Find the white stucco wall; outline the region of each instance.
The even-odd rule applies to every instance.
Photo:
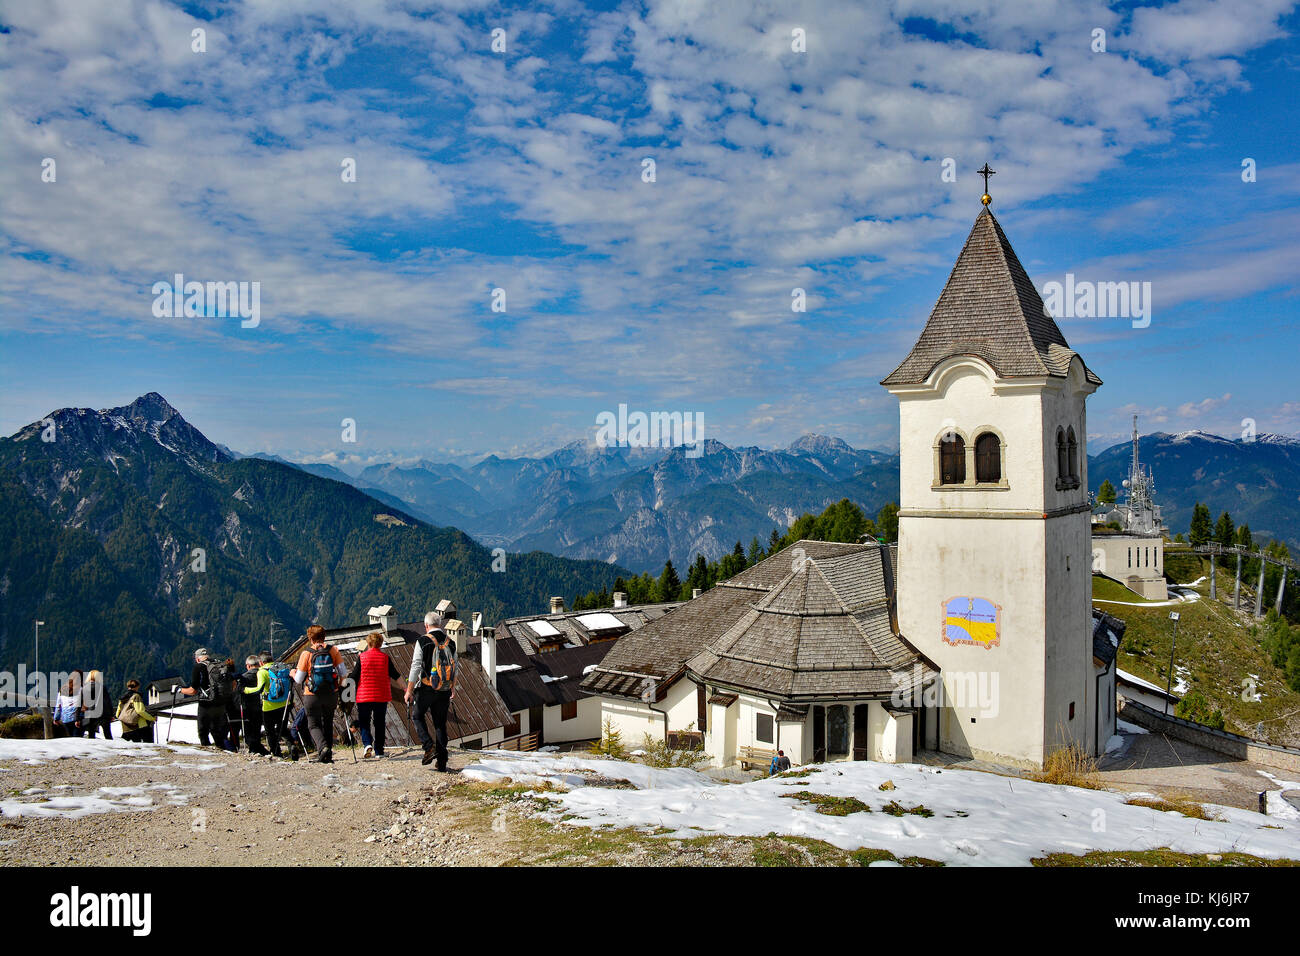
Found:
[[[629,749],[639,747],[645,734],[650,734],[655,740],[662,740],[665,728],[665,712],[668,719],[668,729],[674,731],[698,729],[698,708],[695,684],[682,678],[670,687],[664,700],[657,702],[652,710],[650,705],[628,699],[612,697],[599,697],[599,712],[596,731],[592,736],[600,736],[603,732],[603,723],[607,718],[621,734],[623,745]]]
[[[1148,600],[1165,600],[1169,596],[1164,578],[1163,539],[1159,537],[1128,535],[1091,535],[1092,571],[1116,580]]]
[[[1035,765],[1062,739],[1089,740],[1091,655],[1091,559],[1089,515],[1086,509],[1087,471],[1085,399],[1090,390],[1076,362],[1067,382],[999,381],[981,361],[961,357],[940,364],[927,386],[893,389],[900,399],[901,492],[898,599],[900,629],[907,638],[942,669],[940,743],[943,750],[1011,764]],[[955,429],[971,447],[979,433],[991,428],[1003,437],[1003,487],[936,489],[935,443],[946,429]],[[996,646],[945,643],[943,639],[944,602],[954,597],[980,597],[999,606],[999,639]],[[1073,427],[1078,444],[1079,488],[1057,489],[1056,427]],[[1067,717],[1073,701],[1076,717]]]
[[[577,702],[577,716],[569,720],[562,720],[562,708],[558,706],[548,706],[543,709],[543,737],[547,743],[559,743],[572,741],[597,739],[602,736],[602,712],[601,697],[586,697]]]

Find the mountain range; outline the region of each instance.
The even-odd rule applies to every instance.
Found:
[[[64,408],[0,441],[0,665],[33,664],[33,617],[42,618],[41,663],[47,669],[111,665],[110,680],[188,672],[189,655],[198,644],[238,656],[268,647],[272,620],[282,623],[276,642],[298,637],[312,621],[334,626],[363,622],[368,606],[391,603],[409,621],[448,596],[466,611],[481,610],[488,620],[546,609],[549,597],[610,587],[622,569],[604,562],[569,560],[542,553],[505,555],[503,571],[496,571],[491,550],[456,528],[431,526],[395,503],[285,464],[252,458],[238,459],[193,428],[162,396],[152,392],[123,407],[101,410]]]
[[[870,515],[899,497],[898,459],[895,454],[854,448],[839,439],[807,434],[785,449],[733,448],[709,439],[701,456],[688,458],[685,448],[628,449],[573,442],[541,458],[486,458],[471,466],[425,461],[377,464],[352,475],[330,465],[298,465],[314,473],[348,483],[435,524],[453,525],[486,544],[617,563],[633,570],[656,573],[668,558],[681,568],[701,552],[710,561],[757,536],[765,543],[773,527],[785,528],[802,512],[818,513],[842,497],[856,502]],[[1273,536],[1300,547],[1300,439],[1271,435],[1235,442],[1199,431],[1174,435],[1156,433],[1141,439],[1142,461],[1152,464],[1166,521],[1172,531],[1186,531],[1195,502],[1204,501],[1216,515],[1225,509],[1265,538]],[[1123,442],[1090,457],[1089,475],[1094,492],[1106,478],[1119,488],[1128,471],[1131,445]]]
[[[682,568],[700,553],[710,561],[757,536],[765,545],[774,526],[784,529],[803,512],[817,512],[846,497],[874,512],[898,496],[897,455],[853,448],[840,439],[808,434],[784,449],[735,448],[707,439],[702,454],[692,458],[685,447],[663,448],[603,447],[576,441],[540,458],[486,458],[469,467],[424,461],[372,465],[354,475],[328,465],[298,465],[314,474],[342,481],[401,507],[431,523],[458,527],[485,544],[525,551],[536,549],[573,558],[612,562],[639,572],[657,573],[667,559]]]
[[[1274,537],[1287,543],[1293,554],[1300,553],[1300,438],[1262,434],[1250,440],[1228,439],[1202,431],[1189,431],[1175,434],[1155,433],[1139,438],[1139,453],[1142,464],[1150,465],[1155,484],[1155,500],[1161,507],[1165,523],[1172,533],[1187,532],[1195,503],[1206,503],[1214,519],[1227,510],[1236,525],[1249,524],[1256,544],[1262,544]],[[1131,460],[1131,443],[1121,443],[1089,458],[1089,481],[1094,490],[1108,479],[1122,495],[1122,481],[1128,477]]]

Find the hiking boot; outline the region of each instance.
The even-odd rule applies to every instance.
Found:
[[[435,753],[435,748],[431,746],[425,748],[421,764],[426,766],[434,761]]]
[[[363,754],[363,758],[373,758],[375,755],[373,748],[368,746],[365,750]]]

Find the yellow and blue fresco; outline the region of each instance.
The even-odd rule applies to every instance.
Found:
[[[990,648],[998,645],[1000,637],[1000,607],[985,598],[962,596],[948,599],[944,606],[943,641],[951,645],[974,645]]]

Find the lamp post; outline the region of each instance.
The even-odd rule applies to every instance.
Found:
[[[1169,699],[1172,695],[1171,692],[1174,663],[1174,656],[1176,644],[1177,623],[1180,617],[1179,612],[1175,611],[1170,613],[1169,617],[1173,622],[1173,633],[1171,641],[1171,650],[1168,673],[1167,688],[1167,695],[1165,701],[1165,714],[1168,715],[1169,711]]]
[[[35,668],[38,679],[38,696],[40,692],[39,688],[44,684],[39,665],[39,628],[46,623],[40,620],[34,620],[35,628]],[[48,728],[43,718],[43,730],[45,739],[48,739]],[[38,698],[38,708],[41,706]]]

